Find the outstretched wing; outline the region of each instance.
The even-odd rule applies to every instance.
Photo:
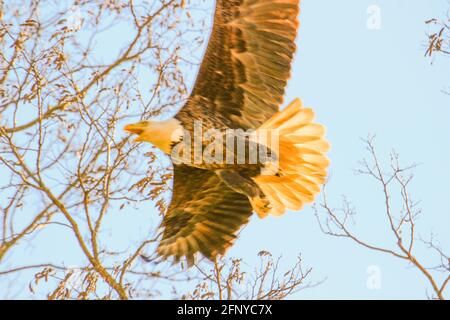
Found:
[[[236,232],[247,222],[252,213],[252,209],[247,197],[233,191],[224,184],[214,172],[202,170],[182,165],[180,166],[174,165],[174,180],[172,201],[162,223],[163,230],[163,237],[158,248],[158,253],[165,258],[172,256],[177,260],[185,256],[192,265],[195,253],[200,252],[209,259],[213,259],[218,254],[224,254],[226,250],[233,242],[236,237]]]
[[[192,94],[186,105],[176,117],[183,122],[188,122],[200,118],[213,118],[223,122],[229,127],[249,129],[259,127],[275,113],[282,102],[286,84],[290,74],[291,63],[296,47],[294,42],[296,37],[298,25],[299,0],[216,0],[216,6],[213,30],[210,39]]]

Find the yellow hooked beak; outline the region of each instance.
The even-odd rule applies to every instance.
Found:
[[[142,123],[137,123],[133,124],[125,125],[124,130],[130,133],[139,135],[140,136],[145,130],[146,124]],[[140,137],[138,137],[135,141],[135,142],[139,142],[142,141]]]

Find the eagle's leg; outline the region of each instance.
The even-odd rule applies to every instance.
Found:
[[[253,208],[260,216],[265,216],[271,209],[269,200],[265,196],[258,186],[252,179],[244,177],[238,172],[229,168],[228,170],[215,170],[216,173],[227,186],[236,192],[244,195],[248,197]]]

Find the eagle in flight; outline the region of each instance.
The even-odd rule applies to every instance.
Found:
[[[191,266],[198,252],[212,261],[218,255],[223,255],[232,244],[242,226],[246,225],[254,211],[262,218],[271,215],[280,216],[288,209],[296,211],[314,200],[326,178],[329,161],[325,155],[330,145],[324,140],[325,128],[313,122],[314,112],[303,106],[298,98],[280,112],[279,108],[283,101],[283,97],[296,47],[295,42],[298,26],[299,0],[216,0],[213,30],[192,93],[184,106],[172,119],[165,121],[145,121],[125,126],[127,132],[138,135],[137,141],[151,143],[170,156],[175,148],[186,139],[186,132],[192,137],[195,133],[195,123],[200,121],[205,129],[254,131],[273,130],[277,133],[277,170],[264,170],[268,164],[259,162],[209,163],[202,161],[174,161],[174,179],[171,203],[162,221],[163,234],[157,250],[158,254],[164,258],[185,259]],[[243,139],[250,143],[249,135],[245,135]]]

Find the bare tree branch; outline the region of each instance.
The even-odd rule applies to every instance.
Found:
[[[407,261],[423,274],[431,286],[438,299],[444,300],[444,294],[448,281],[448,276],[440,286],[438,282],[437,277],[430,268],[425,267],[421,259],[414,254],[418,238],[416,228],[416,219],[421,213],[418,203],[414,201],[409,189],[413,176],[412,171],[417,165],[401,167],[399,163],[399,157],[395,152],[390,155],[391,162],[389,170],[384,172],[375,149],[373,137],[369,137],[365,142],[370,158],[362,160],[361,167],[357,173],[371,178],[377,182],[381,189],[385,208],[384,215],[388,223],[390,235],[394,238],[394,249],[363,240],[361,236],[351,230],[348,221],[356,216],[356,211],[345,197],[342,207],[337,209],[331,206],[327,198],[327,190],[324,186],[323,199],[319,206],[315,206],[315,214],[322,232],[330,236],[347,238],[364,247],[371,250],[391,255],[397,258]],[[438,256],[441,262],[439,269],[450,275],[450,267],[448,258],[441,249],[437,249],[432,239],[428,244]],[[401,201],[401,207],[398,211],[393,208],[393,199],[395,195],[393,191],[396,187],[400,191],[398,196]]]

